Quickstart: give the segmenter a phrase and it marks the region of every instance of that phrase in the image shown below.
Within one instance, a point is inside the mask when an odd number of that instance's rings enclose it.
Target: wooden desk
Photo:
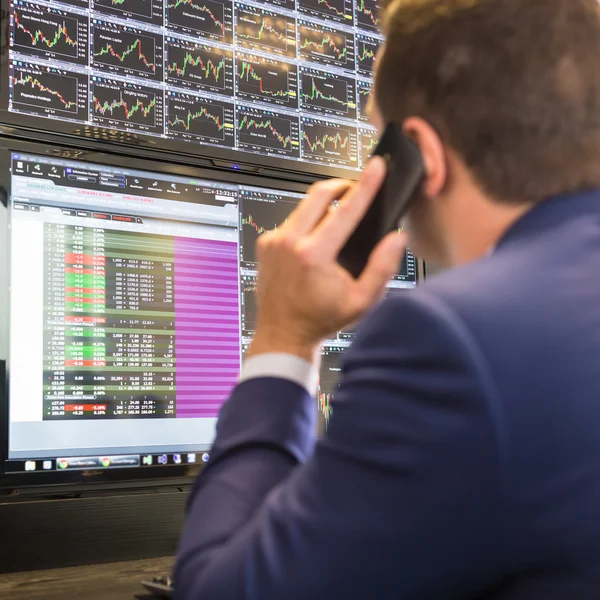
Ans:
[[[135,594],[144,592],[139,580],[170,574],[173,563],[173,557],[150,559],[88,566],[0,575],[0,598],[10,600],[132,600]]]

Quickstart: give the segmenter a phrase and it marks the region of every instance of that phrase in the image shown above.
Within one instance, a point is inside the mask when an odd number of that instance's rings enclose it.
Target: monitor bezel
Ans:
[[[146,171],[152,171],[195,178],[302,193],[306,192],[307,184],[250,175],[243,173],[179,165],[175,161],[158,163],[155,155],[153,163],[151,158],[101,152],[91,149],[79,150],[63,146],[51,145],[15,139],[0,138],[0,194],[4,197],[0,205],[0,210],[6,211],[6,227],[10,226],[10,215],[7,201],[10,194],[10,159],[13,152],[45,156],[62,157],[69,160],[77,160]],[[94,486],[99,484],[108,485],[138,484],[146,483],[152,485],[156,481],[161,481],[161,485],[173,485],[172,480],[183,480],[189,482],[201,470],[201,466],[172,465],[140,468],[64,472],[6,473],[4,466],[8,458],[9,430],[9,404],[10,370],[9,335],[0,336],[0,343],[4,344],[1,355],[6,356],[4,385],[0,392],[0,489],[35,486],[79,485]],[[7,279],[2,289],[7,290],[10,279],[10,250],[7,243],[6,256],[0,255],[0,260],[4,260]],[[6,316],[10,314],[10,296],[6,290],[6,298],[0,297],[0,308]],[[8,229],[0,233],[5,241],[8,236]],[[7,317],[6,327],[8,334],[9,322]]]
[[[311,176],[317,178],[328,178],[337,177],[356,180],[360,170],[345,169],[341,167],[323,165],[291,159],[279,158],[274,155],[261,155],[243,151],[185,142],[133,132],[118,131],[91,125],[70,123],[33,115],[26,115],[8,111],[10,0],[0,0],[0,21],[8,35],[0,51],[3,56],[0,62],[0,124],[22,130],[28,136],[47,133],[70,138],[75,143],[91,140],[108,144],[117,151],[134,152],[141,149],[154,151],[159,150],[177,154],[180,161],[193,162],[198,160],[221,161],[232,163],[251,169],[268,169],[276,173],[277,177],[293,180],[301,176]],[[118,138],[130,138],[132,143],[121,142]],[[52,128],[43,127],[43,120],[52,124]],[[356,120],[356,128],[360,128],[361,122]],[[278,110],[275,105],[272,110]]]
[[[9,218],[7,202],[10,191],[10,157],[13,152],[59,157],[147,171],[157,170],[164,173],[266,188],[302,193],[308,189],[308,182],[293,181],[235,171],[182,164],[178,157],[168,153],[141,151],[135,154],[123,154],[120,148],[106,147],[99,150],[96,143],[74,146],[64,139],[60,145],[49,135],[42,135],[38,141],[26,141],[17,137],[0,137],[0,210],[6,211],[7,227]],[[2,350],[6,359],[5,385],[0,387],[0,490],[12,490],[20,488],[61,491],[74,491],[79,490],[168,486],[191,483],[203,466],[184,465],[91,471],[19,473],[5,473],[4,463],[8,456],[8,432],[9,424],[8,403],[10,379],[10,358],[8,354],[8,335],[3,343],[0,334],[0,342],[7,346]],[[417,258],[417,283],[424,280],[424,263]],[[0,260],[5,260],[7,278],[10,259],[7,246],[7,256],[0,255]],[[9,315],[9,305],[2,306],[3,299],[0,294],[0,310]],[[2,289],[8,290],[8,279]],[[5,302],[9,303],[9,296],[7,292]],[[4,240],[7,232],[3,232]],[[160,169],[155,168],[160,163]]]

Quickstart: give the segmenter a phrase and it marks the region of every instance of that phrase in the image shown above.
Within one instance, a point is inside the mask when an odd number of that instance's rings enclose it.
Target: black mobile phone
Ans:
[[[376,246],[386,235],[399,227],[400,221],[423,180],[425,172],[422,156],[416,144],[403,133],[401,126],[393,123],[387,126],[372,156],[378,155],[384,157],[387,163],[387,173],[383,184],[362,220],[338,256],[338,262],[355,277],[359,276],[365,267],[371,253]]]

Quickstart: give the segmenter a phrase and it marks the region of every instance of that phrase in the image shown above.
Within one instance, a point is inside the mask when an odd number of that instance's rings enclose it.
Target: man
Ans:
[[[238,385],[222,411],[210,464],[194,490],[178,556],[175,584],[178,599],[217,600],[419,599],[585,600],[600,598],[600,180],[600,15],[596,0],[391,0],[382,13],[387,41],[378,59],[373,117],[380,128],[389,120],[401,123],[423,153],[427,176],[407,218],[408,243],[425,259],[458,268],[401,297],[382,302],[367,315],[346,360],[328,431],[314,449],[314,373],[320,340],[372,308],[400,259],[403,239],[394,233],[378,246],[361,278],[354,280],[336,264],[336,255],[360,220],[384,176],[384,165],[373,160],[357,184],[337,180],[316,185],[286,225],[261,241],[258,330]]]

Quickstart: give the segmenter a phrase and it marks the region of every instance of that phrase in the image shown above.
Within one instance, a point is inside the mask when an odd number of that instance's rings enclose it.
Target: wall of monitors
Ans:
[[[361,169],[376,142],[376,133],[369,123],[366,107],[372,88],[372,74],[380,42],[378,0],[271,0],[262,2],[227,0],[94,0],[48,1],[10,0],[9,57],[4,67],[3,121],[45,130],[93,137],[109,130],[125,133],[116,139],[177,151],[320,174],[356,172]]]

